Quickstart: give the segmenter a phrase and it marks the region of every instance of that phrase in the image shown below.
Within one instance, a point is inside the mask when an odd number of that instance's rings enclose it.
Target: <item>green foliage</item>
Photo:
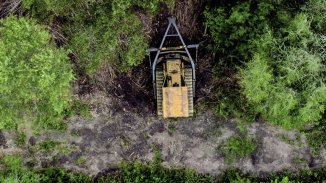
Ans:
[[[251,155],[256,149],[256,145],[252,139],[248,138],[241,137],[239,136],[234,136],[236,137],[232,137],[225,142],[220,148],[222,152],[225,157],[227,162],[231,162],[236,159],[238,158],[242,158]]]
[[[303,11],[309,15],[311,21],[311,25],[314,31],[318,33],[323,33],[325,36],[326,32],[326,13],[325,15],[326,7],[326,1],[322,0],[309,0],[303,8]]]
[[[54,1],[48,0],[22,0],[22,4],[23,8],[27,9],[33,16],[41,18],[50,18],[47,16],[51,16],[52,19],[54,15],[55,16],[60,16],[69,14],[75,8],[81,8],[88,5],[88,3],[91,3],[95,1],[93,0],[77,0],[73,1],[69,0],[58,0]]]
[[[189,169],[180,169],[176,168],[170,169],[163,168],[160,164],[153,163],[147,164],[142,164],[138,162],[130,163],[122,162],[119,169],[113,170],[108,174],[92,179],[92,177],[86,175],[57,168],[47,168],[39,170],[35,170],[25,167],[22,163],[22,157],[15,155],[8,155],[1,159],[0,176],[0,182],[5,183],[11,183],[15,182],[24,183],[55,183],[59,182],[70,183],[88,183],[92,182],[105,183],[110,182],[114,183],[143,182],[183,182],[187,183],[214,182],[240,182],[244,183],[255,182],[273,182],[277,183],[296,182],[321,182],[326,179],[325,169],[304,170],[297,174],[291,174],[286,171],[279,175],[270,175],[264,178],[252,177],[247,175],[243,175],[239,170],[230,169],[225,171],[225,173],[215,179],[211,176],[199,174]]]
[[[92,182],[92,178],[86,175],[80,173],[76,173],[68,171],[63,169],[55,168],[48,168],[37,172],[38,174],[43,175],[43,179],[39,182],[42,183],[56,183],[60,182],[65,183],[90,183]]]
[[[285,0],[277,1],[263,0],[261,1],[244,1],[232,4],[233,3],[227,3],[228,5],[223,4],[224,1],[218,2],[216,8],[207,9],[204,14],[206,18],[206,24],[210,30],[211,36],[214,42],[212,49],[216,55],[219,62],[219,64],[233,64],[238,65],[245,60],[250,59],[252,54],[256,47],[257,46],[251,42],[260,37],[263,33],[267,31],[266,28],[270,24],[278,22],[278,17],[274,15],[276,9],[281,10],[287,7],[281,6]]]
[[[41,181],[43,176],[30,171],[23,167],[21,167],[22,163],[22,161],[21,157],[14,155],[7,155],[9,156],[5,156],[2,160],[4,167],[0,173],[0,182],[5,183],[11,183],[15,182],[26,183],[37,183]]]
[[[127,0],[123,1],[119,0],[106,1],[84,0],[73,1],[65,0],[52,1],[46,0],[24,0],[22,4],[25,9],[32,13],[33,17],[38,19],[43,22],[49,22],[52,24],[53,19],[58,16],[62,17],[61,26],[59,33],[67,37],[67,44],[64,46],[73,51],[75,58],[78,63],[77,70],[93,75],[104,62],[108,62],[114,65],[121,71],[125,71],[129,70],[133,67],[139,65],[143,60],[147,53],[148,41],[142,29],[141,21],[135,12],[135,8],[145,13],[152,14],[157,12],[160,3],[165,2],[162,0]],[[166,2],[170,8],[174,6],[174,0],[170,0]]]
[[[206,20],[206,24],[209,29],[210,35],[213,41],[209,47],[215,56],[214,69],[214,76],[216,88],[215,96],[218,100],[209,102],[215,102],[214,112],[225,117],[233,116],[234,118],[235,113],[245,113],[251,115],[255,112],[252,107],[246,101],[246,97],[240,92],[239,82],[240,78],[237,74],[238,70],[247,62],[252,58],[257,48],[256,40],[260,38],[263,34],[268,32],[268,27],[273,26],[278,27],[287,22],[292,13],[287,11],[286,10],[293,5],[284,0],[276,1],[265,0],[257,1],[246,0],[244,1],[227,1],[223,0],[212,3],[213,5],[209,6],[204,13]]]
[[[71,30],[72,35],[68,45],[71,50],[77,55],[80,62],[80,66],[85,69],[88,74],[94,74],[104,61],[109,62],[116,65],[120,71],[126,71],[132,67],[141,63],[145,55],[148,44],[146,39],[141,29],[141,24],[139,19],[135,14],[131,14],[126,17],[118,12],[123,12],[128,10],[120,10],[117,12],[112,12],[113,15],[108,15],[108,12],[102,11],[97,12],[98,17],[95,24],[85,28],[80,28],[76,26],[77,33],[72,33],[76,30]],[[113,17],[118,15],[122,17]],[[105,18],[110,17],[112,18]]]
[[[163,2],[167,5],[169,9],[173,10],[175,6],[175,0],[164,0]]]
[[[71,135],[75,137],[79,137],[80,135],[80,131],[76,129],[72,129],[71,131]]]
[[[80,156],[77,160],[77,165],[81,166],[85,164],[86,162],[86,158],[84,156]]]
[[[72,183],[84,183],[91,182],[91,177],[86,176],[82,174],[77,174],[61,169],[49,168],[38,171],[27,168],[22,165],[22,159],[20,156],[12,155],[6,155],[2,160],[3,167],[0,170],[0,182],[5,183],[17,183],[15,182],[24,183],[55,183],[59,182]]]
[[[40,127],[57,129],[62,128],[62,120],[65,110],[69,103],[70,89],[70,83],[73,78],[72,70],[67,57],[67,52],[62,49],[58,49],[50,42],[50,35],[46,29],[36,24],[35,21],[24,18],[9,17],[1,21],[0,32],[1,34],[0,44],[0,129],[16,128],[20,124],[32,121]]]
[[[274,173],[267,176],[259,177],[255,177],[248,174],[244,174],[243,172],[238,169],[230,169],[226,170],[223,176],[218,177],[217,181],[215,182],[231,182],[238,183],[236,182],[247,183],[253,182],[258,183],[284,183],[311,182],[324,182],[326,178],[325,169],[323,168],[321,169],[312,169],[304,170],[306,169],[301,170],[300,169],[298,173],[293,173],[292,171],[288,170],[283,171],[278,173]]]
[[[90,106],[84,101],[79,99],[75,99],[71,104],[71,105],[67,111],[66,112],[68,116],[71,116],[76,114],[81,116],[87,119],[92,119],[92,115],[91,113]]]
[[[232,178],[230,179],[230,183],[248,183],[255,182],[257,181],[253,181],[249,178],[244,177],[244,178],[242,177],[238,174],[236,174],[235,178]],[[269,183],[294,183],[297,181],[290,181],[288,177],[286,176],[284,177],[280,177],[280,178],[278,177],[269,181]]]
[[[317,124],[322,119],[322,115],[325,110],[326,100],[325,73],[326,66],[322,62],[324,58],[315,51],[325,46],[318,44],[319,37],[309,30],[309,22],[304,14],[299,14],[289,21],[288,26],[283,28],[281,32],[286,37],[280,36],[273,36],[271,32],[262,37],[261,41],[257,42],[260,47],[253,58],[241,72],[242,79],[240,83],[243,88],[243,93],[247,98],[249,103],[254,106],[257,113],[261,113],[268,121],[285,128],[293,128],[302,129],[308,124]]]
[[[49,139],[47,139],[43,140],[41,143],[37,144],[39,145],[39,149],[42,151],[46,152],[47,153],[54,149],[57,146],[61,144],[60,142]]]
[[[322,126],[310,132],[306,133],[307,138],[309,146],[310,146],[311,151],[314,156],[318,156],[320,154],[320,150],[324,147],[325,147],[326,141],[325,128],[324,123]]]
[[[17,134],[15,140],[16,145],[21,146],[23,146],[26,142],[26,134],[22,131],[21,131],[17,132]]]
[[[158,182],[158,183],[162,182],[181,182],[194,183],[209,182],[213,182],[213,178],[209,176],[195,173],[193,170],[187,169],[178,169],[176,168],[172,169],[168,169],[164,168],[159,164],[151,163],[148,165],[137,162],[133,163],[128,163],[124,162],[120,164],[121,174],[110,174],[105,177],[102,177],[99,182],[103,182],[129,183]]]

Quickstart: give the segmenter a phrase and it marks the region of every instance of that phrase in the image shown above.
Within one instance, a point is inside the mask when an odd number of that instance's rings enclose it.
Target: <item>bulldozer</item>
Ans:
[[[168,23],[169,23],[162,40],[159,48],[151,48],[149,57],[150,67],[152,72],[152,76],[154,96],[156,102],[157,114],[159,118],[168,118],[191,117],[194,115],[194,103],[196,78],[195,71],[195,64],[197,61],[198,49],[199,45],[197,44],[186,45],[176,24],[176,17],[168,17]],[[172,38],[174,40],[167,40]],[[195,62],[193,58],[193,57],[195,57]]]

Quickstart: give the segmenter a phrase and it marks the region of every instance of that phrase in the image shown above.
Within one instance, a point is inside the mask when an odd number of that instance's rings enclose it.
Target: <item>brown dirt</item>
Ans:
[[[108,96],[103,92],[83,96],[90,102],[94,118],[86,120],[77,115],[69,120],[68,128],[65,132],[53,131],[43,132],[39,135],[34,137],[33,144],[26,143],[24,147],[17,147],[14,142],[15,132],[6,132],[2,133],[7,145],[0,148],[0,155],[16,153],[23,154],[25,162],[38,168],[51,166],[62,167],[76,171],[80,171],[93,175],[110,170],[114,170],[122,160],[131,160],[152,161],[154,156],[154,146],[161,150],[164,166],[169,167],[179,166],[191,168],[202,173],[207,173],[218,176],[229,168],[234,167],[252,175],[262,175],[279,172],[286,170],[296,171],[300,169],[326,166],[325,147],[318,158],[311,156],[305,136],[294,130],[288,131],[260,122],[256,122],[248,125],[245,135],[254,139],[257,143],[258,147],[252,156],[238,159],[231,164],[226,163],[224,158],[218,147],[232,136],[239,135],[236,127],[236,121],[232,119],[226,120],[214,116],[211,111],[207,110],[190,119],[180,119],[173,121],[173,128],[168,120],[160,120],[152,115],[141,115],[125,108],[116,109],[120,99]],[[47,152],[39,150],[34,153],[26,149],[37,148],[44,139],[50,139],[62,142],[59,146]],[[84,164],[78,164],[77,161],[81,156],[87,160]],[[288,139],[291,143],[283,140],[284,135]],[[30,135],[26,138],[30,140]]]

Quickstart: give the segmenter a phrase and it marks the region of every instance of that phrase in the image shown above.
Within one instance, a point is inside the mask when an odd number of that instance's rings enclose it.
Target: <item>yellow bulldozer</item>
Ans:
[[[165,118],[192,117],[194,113],[194,105],[193,100],[195,96],[195,83],[196,79],[195,74],[195,62],[193,59],[194,56],[197,62],[198,44],[186,45],[176,24],[176,18],[170,17],[168,19],[169,23],[162,40],[159,48],[151,48],[149,58],[152,75],[154,95],[157,105],[157,116]],[[177,46],[170,46],[174,44],[180,44]],[[195,49],[195,54],[193,53],[192,49]],[[155,56],[152,62],[152,55]],[[167,40],[170,38],[175,40]],[[167,47],[166,44],[170,44]]]

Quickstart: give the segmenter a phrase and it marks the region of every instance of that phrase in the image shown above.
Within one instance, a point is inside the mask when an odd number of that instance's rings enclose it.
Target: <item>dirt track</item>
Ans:
[[[16,152],[22,154],[26,163],[36,165],[36,167],[56,166],[63,167],[77,171],[82,171],[92,175],[117,166],[121,160],[136,160],[149,161],[153,159],[155,149],[161,150],[165,166],[169,167],[177,165],[192,168],[200,172],[218,175],[231,166],[236,167],[247,173],[258,175],[263,175],[270,172],[278,172],[286,169],[295,170],[302,168],[326,166],[326,149],[323,150],[320,157],[313,158],[307,146],[306,139],[296,131],[285,131],[262,122],[256,122],[247,127],[247,135],[257,140],[258,148],[251,157],[236,160],[233,164],[227,164],[217,148],[222,142],[238,132],[234,120],[224,120],[213,115],[210,111],[200,112],[195,119],[182,119],[175,121],[158,120],[152,114],[146,115],[132,112],[123,107],[123,103],[117,99],[108,97],[101,93],[91,96],[87,96],[93,108],[94,119],[86,120],[77,116],[70,119],[67,132],[48,131],[34,137],[36,145],[29,144],[22,147],[17,147],[14,142],[15,132],[3,132],[0,136],[1,154],[8,154]],[[33,154],[27,148],[36,147],[41,141],[48,138],[61,142],[60,147],[56,147],[48,152],[38,151]],[[78,163],[80,158],[85,159],[84,163]],[[288,140],[282,140],[285,136]]]

